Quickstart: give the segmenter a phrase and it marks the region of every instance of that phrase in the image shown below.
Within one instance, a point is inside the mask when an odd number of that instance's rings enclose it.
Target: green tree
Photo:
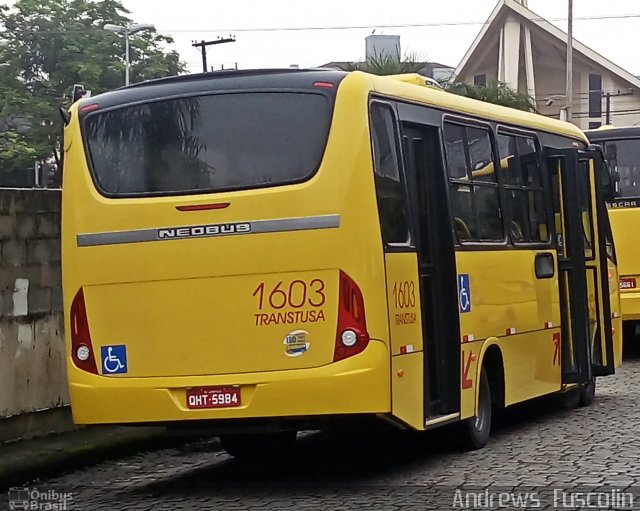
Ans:
[[[386,54],[376,55],[368,58],[363,62],[359,62],[349,63],[341,67],[343,71],[361,71],[377,75],[390,75],[410,73],[417,73],[425,67],[426,63],[425,61],[420,62],[416,54],[407,54],[403,59],[398,59],[393,56]]]
[[[495,81],[490,81],[485,85],[474,85],[464,82],[456,81],[449,83],[443,83],[443,88],[449,92],[474,99],[530,112],[536,112],[536,105],[534,99],[527,94],[517,91],[502,83]]]
[[[534,99],[527,94],[513,89],[502,83],[495,81],[490,81],[485,85],[474,85],[461,81],[445,82],[440,83],[441,87],[451,93],[487,102],[530,112],[536,112],[536,105]],[[350,63],[341,67],[345,71],[361,71],[377,75],[390,75],[420,72],[426,64],[423,59],[419,59],[416,54],[409,54],[400,60],[385,54],[371,57],[362,62]]]
[[[7,129],[19,130],[22,142],[33,151],[33,158],[44,160],[56,155],[59,148],[62,125],[58,111],[59,106],[70,105],[73,84],[80,83],[96,94],[122,86],[124,82],[124,40],[122,36],[106,31],[102,28],[106,23],[123,24],[130,23],[129,13],[119,0],[17,0],[12,7],[0,6],[0,63],[9,64],[0,68],[0,128],[4,120]],[[185,70],[176,51],[166,51],[165,46],[173,39],[156,33],[138,33],[130,39],[131,77],[133,82],[177,74]],[[0,172],[5,168],[13,168],[16,164],[9,153],[1,153],[0,158]],[[7,118],[28,124],[28,129],[16,129]]]

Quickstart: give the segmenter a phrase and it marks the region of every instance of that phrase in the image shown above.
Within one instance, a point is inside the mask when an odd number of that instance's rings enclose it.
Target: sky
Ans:
[[[177,50],[191,72],[202,71],[200,51],[190,45],[195,40],[212,40],[234,34],[236,42],[208,47],[208,63],[217,69],[237,66],[244,69],[261,67],[318,66],[331,61],[356,61],[364,59],[365,37],[373,32],[401,36],[402,52],[416,55],[422,59],[455,67],[468,49],[496,4],[496,0],[367,0],[325,0],[318,2],[283,0],[231,0],[226,2],[203,0],[122,0],[135,22],[154,23],[159,31],[174,38],[175,42],[170,48]],[[637,50],[640,45],[640,3],[636,0],[574,0],[574,37],[578,40],[635,75],[640,75],[640,61]],[[567,25],[567,0],[529,0],[529,8],[566,31]],[[589,17],[639,15],[635,17],[611,19],[579,19]],[[367,27],[336,30],[325,28],[346,26]],[[392,28],[388,25],[426,25],[417,27]],[[256,31],[276,28],[307,29]],[[326,27],[321,30],[307,30],[311,27]]]

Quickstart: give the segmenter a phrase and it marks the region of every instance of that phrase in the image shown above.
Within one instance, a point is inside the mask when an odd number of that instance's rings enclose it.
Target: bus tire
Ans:
[[[228,454],[237,459],[251,461],[260,461],[284,457],[290,452],[296,440],[297,432],[288,430],[284,431],[259,433],[237,433],[220,435],[220,439],[222,446]]]
[[[461,424],[461,447],[465,450],[476,450],[484,447],[487,443],[489,439],[491,429],[492,411],[491,393],[490,389],[489,380],[484,366],[481,370],[478,404],[478,415],[465,420]]]
[[[558,403],[560,407],[566,410],[571,410],[576,408],[580,406],[581,400],[581,388],[576,388],[574,387],[559,394],[558,399]]]
[[[584,407],[585,406],[590,406],[593,402],[595,397],[596,387],[596,380],[594,376],[591,381],[587,383],[580,388],[580,398],[579,405]]]

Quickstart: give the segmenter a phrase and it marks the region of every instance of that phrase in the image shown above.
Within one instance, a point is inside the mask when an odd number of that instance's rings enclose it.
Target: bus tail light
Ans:
[[[339,280],[339,301],[338,322],[334,356],[334,361],[338,361],[362,352],[368,344],[369,340],[369,335],[367,331],[365,315],[364,301],[362,293],[353,280],[345,273],[340,271]]]
[[[70,317],[72,359],[75,365],[80,369],[98,375],[96,362],[93,350],[89,328],[83,291],[81,287],[73,301],[71,306]]]

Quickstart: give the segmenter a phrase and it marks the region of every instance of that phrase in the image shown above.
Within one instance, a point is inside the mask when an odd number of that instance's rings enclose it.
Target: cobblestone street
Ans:
[[[628,359],[616,376],[599,380],[596,400],[591,407],[566,411],[545,400],[511,409],[496,423],[490,445],[483,450],[467,453],[456,451],[447,432],[435,431],[425,435],[392,434],[388,433],[354,437],[337,437],[314,433],[300,439],[292,458],[285,461],[251,465],[240,463],[217,451],[217,443],[200,442],[188,444],[181,448],[151,452],[99,465],[33,484],[43,491],[50,489],[74,494],[67,509],[155,509],[279,509],[320,508],[326,511],[333,509],[445,509],[465,506],[472,490],[482,498],[509,489],[523,497],[539,498],[528,503],[527,508],[569,507],[570,501],[552,492],[574,492],[581,488],[592,490],[597,487],[613,496],[626,490],[636,493],[632,509],[640,509],[640,445],[638,441],[640,421],[640,357]],[[476,507],[499,507],[497,501],[491,504],[481,500]]]

